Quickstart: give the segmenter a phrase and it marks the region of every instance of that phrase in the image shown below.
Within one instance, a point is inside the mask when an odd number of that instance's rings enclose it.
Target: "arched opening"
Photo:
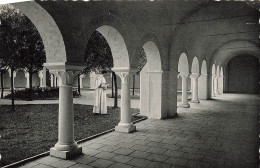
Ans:
[[[181,103],[178,103],[178,107],[182,107],[186,108],[190,106],[188,102],[188,90],[190,87],[189,69],[188,59],[186,54],[184,53],[182,53],[179,58],[178,66],[178,70],[179,74],[178,73],[178,78],[181,78],[181,92],[177,92],[177,96],[177,100],[181,100]],[[178,97],[182,97],[181,99],[179,98]]]
[[[205,60],[203,60],[201,68],[201,74],[199,78],[198,84],[199,92],[198,97],[199,95],[199,99],[203,100],[207,100],[208,99],[207,92],[207,87],[208,89],[207,82],[208,78],[207,69],[207,64]]]
[[[141,72],[141,74],[140,79],[141,77],[140,86],[140,114],[146,116],[150,118],[160,119],[163,117],[161,113],[162,108],[161,105],[161,97],[162,77],[161,62],[160,58],[160,54],[158,48],[154,42],[150,41],[149,41],[144,44],[143,49],[145,53],[147,60],[147,62],[143,68]]]
[[[27,85],[27,79],[25,75],[25,72],[23,70],[19,70],[15,73],[17,74],[14,76],[14,87],[17,88],[25,88]]]
[[[259,70],[259,60],[257,57],[250,55],[237,55],[228,61],[227,66],[226,64],[227,69],[228,79],[225,79],[228,81],[228,85],[227,92],[242,93],[259,93],[259,81],[260,77]]]

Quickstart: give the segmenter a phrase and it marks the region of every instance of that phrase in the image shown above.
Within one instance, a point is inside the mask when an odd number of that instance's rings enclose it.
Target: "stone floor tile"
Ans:
[[[120,148],[116,150],[115,149],[114,153],[124,155],[128,155],[132,153],[133,151],[134,153],[134,150],[126,148]]]
[[[126,164],[130,165],[143,168],[149,165],[150,163],[151,165],[151,161],[143,159],[135,158],[134,158]]]
[[[165,162],[165,163],[171,164],[175,166],[185,166],[188,162],[188,160],[186,159],[177,158],[173,157],[168,158]]]
[[[83,148],[82,152],[87,155],[93,156],[101,152],[102,152],[102,151],[94,149],[88,148]]]
[[[107,152],[102,152],[97,154],[96,153],[95,157],[105,159],[110,159],[115,156],[117,155],[115,153]]]
[[[111,159],[111,160],[115,162],[122,163],[126,163],[129,162],[132,158],[133,160],[133,157],[122,155],[117,155],[115,156]]]
[[[185,153],[178,150],[167,150],[163,155],[177,157],[179,158],[183,156],[184,154]]]
[[[97,159],[97,160],[91,163],[90,162],[90,166],[96,167],[99,168],[106,168],[113,164],[114,164],[114,162],[107,160],[101,159]]]
[[[160,162],[164,162],[168,157],[169,159],[169,156],[156,154],[152,154],[146,157],[147,161],[148,160]]]
[[[35,166],[41,163],[35,162],[31,162],[23,165],[22,166],[21,168],[30,168]]]
[[[130,148],[136,145],[137,144],[129,143],[121,142],[123,143],[118,143],[120,144],[116,145],[117,147],[126,148]]]
[[[119,146],[107,145],[102,147],[98,150],[109,152],[111,152],[116,151],[114,150],[121,148]]]
[[[133,166],[128,165],[120,163],[114,163],[116,164],[112,164],[112,165],[108,167],[111,168],[133,168]]]
[[[87,148],[96,149],[98,149],[104,146],[104,144],[97,143],[93,143],[89,145],[88,144]]]
[[[34,168],[52,168],[54,167],[42,164],[39,164],[33,167]]]
[[[147,152],[158,154],[162,154],[166,152],[168,150],[166,149],[160,148],[152,147],[148,149]]]
[[[135,145],[130,148],[131,149],[141,151],[147,151],[148,148],[149,150],[150,146],[140,145]]]
[[[49,165],[54,167],[57,168],[66,168],[76,164],[77,163],[72,161],[66,160],[59,160],[61,161],[57,161]]]
[[[169,164],[168,164],[161,162],[153,162],[146,167],[147,168],[170,168],[173,167]]]
[[[139,151],[135,151],[128,156],[130,156],[138,158],[145,158],[149,156],[150,154],[151,156],[151,153]]]
[[[49,164],[62,160],[54,157],[48,156],[46,157],[41,158],[37,160],[36,161],[36,162],[48,165],[51,165]]]
[[[77,163],[79,164],[76,164],[68,168],[92,168],[94,167],[83,164]]]
[[[98,159],[95,157],[90,156],[85,154],[84,154],[82,155],[81,155],[72,159],[71,161],[77,162],[78,163],[85,164],[85,165],[95,161],[96,160]]]

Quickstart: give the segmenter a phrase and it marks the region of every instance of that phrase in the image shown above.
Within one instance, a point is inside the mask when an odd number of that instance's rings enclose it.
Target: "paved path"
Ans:
[[[115,132],[110,133],[86,142],[82,144],[84,154],[72,160],[65,161],[48,156],[34,161],[24,166],[27,167],[41,168],[58,167],[68,167],[72,168],[89,167],[129,168],[132,167],[157,167],[161,168],[174,167],[217,167],[221,168],[226,167],[243,168],[250,167],[258,167],[258,126],[259,98],[254,95],[225,94],[217,97],[216,100],[201,101],[201,104],[191,104],[191,108],[187,109],[178,108],[178,117],[174,119],[160,120],[154,120],[150,119],[137,124],[137,131],[130,134],[126,134]]]

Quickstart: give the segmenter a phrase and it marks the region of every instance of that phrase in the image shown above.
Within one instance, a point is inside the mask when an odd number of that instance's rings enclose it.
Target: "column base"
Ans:
[[[201,102],[197,99],[195,100],[191,100],[190,103],[199,103]]]
[[[115,127],[115,131],[119,132],[130,133],[136,131],[136,127],[137,126],[133,125],[133,123],[130,124],[126,126],[127,125],[120,125],[119,123],[119,125]]]
[[[189,108],[190,107],[189,103],[185,104],[181,103],[182,104],[178,105],[178,107],[185,108]]]
[[[55,149],[54,147],[50,149],[50,156],[52,156],[58,158],[65,159],[69,159],[82,154],[82,147],[80,146],[76,147],[78,148],[68,151],[60,151]]]

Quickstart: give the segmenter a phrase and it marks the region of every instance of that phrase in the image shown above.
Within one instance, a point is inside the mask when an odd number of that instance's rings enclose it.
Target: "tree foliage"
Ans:
[[[46,59],[44,47],[42,40],[35,26],[31,22],[28,18],[19,11],[11,6],[2,6],[1,11],[2,11],[0,20],[1,19],[2,24],[1,27],[1,43],[3,48],[1,50],[1,56],[4,60],[3,62],[15,71],[20,68],[25,69],[31,75],[38,72],[43,68],[43,64]]]
[[[105,69],[108,70],[112,68],[113,66],[113,59],[110,47],[103,35],[97,31],[94,31],[91,36],[88,42],[87,47],[85,54],[85,61],[88,65],[83,72],[88,73],[91,71],[100,72],[100,71]]]

